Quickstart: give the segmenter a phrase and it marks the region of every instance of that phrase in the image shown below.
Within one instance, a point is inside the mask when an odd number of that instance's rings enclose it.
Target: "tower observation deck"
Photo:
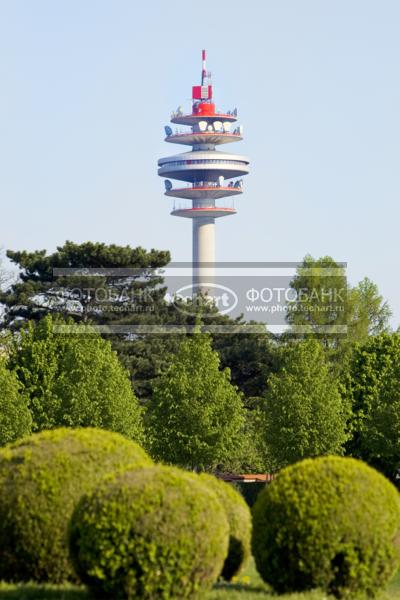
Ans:
[[[213,99],[213,90],[210,73],[206,72],[206,53],[203,49],[201,84],[192,88],[192,110],[190,114],[185,114],[180,106],[171,116],[171,124],[187,126],[184,130],[174,130],[169,126],[165,127],[165,142],[192,147],[188,151],[163,158],[158,161],[158,174],[165,178],[165,195],[180,199],[179,205],[176,201],[171,215],[193,219],[193,279],[194,291],[212,295],[212,287],[214,276],[215,248],[215,218],[236,214],[232,202],[220,201],[224,198],[242,194],[242,177],[249,172],[249,161],[247,157],[218,150],[217,146],[242,140],[243,134],[242,126],[232,126],[237,120],[237,109],[224,112],[217,111]],[[187,184],[172,183],[171,179]]]

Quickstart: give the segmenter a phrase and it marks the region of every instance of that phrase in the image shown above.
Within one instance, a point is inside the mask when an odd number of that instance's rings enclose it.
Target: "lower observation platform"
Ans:
[[[212,207],[197,207],[193,208],[181,209],[176,209],[171,212],[171,215],[180,217],[193,218],[203,217],[210,218],[215,218],[227,216],[231,215],[236,214],[236,210],[234,208]]]
[[[242,193],[242,187],[236,187],[232,186],[199,186],[179,188],[174,188],[164,193],[167,196],[195,200],[210,198],[214,200],[224,197],[234,195],[238,195]]]

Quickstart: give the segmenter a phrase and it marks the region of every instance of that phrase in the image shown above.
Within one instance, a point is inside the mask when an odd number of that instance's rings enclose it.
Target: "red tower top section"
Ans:
[[[199,122],[204,120],[209,122],[214,121],[227,123],[228,122],[232,123],[237,121],[237,112],[236,110],[225,113],[216,111],[216,107],[213,101],[213,87],[211,83],[211,75],[206,69],[206,51],[202,50],[202,62],[201,85],[192,86],[192,110],[190,114],[184,114],[181,107],[171,115],[171,122],[175,124],[199,127]],[[168,141],[172,141],[171,135]]]
[[[193,114],[202,115],[215,115],[215,105],[212,101],[212,86],[210,82],[211,75],[206,71],[206,51],[202,49],[202,65],[201,86],[192,86]]]

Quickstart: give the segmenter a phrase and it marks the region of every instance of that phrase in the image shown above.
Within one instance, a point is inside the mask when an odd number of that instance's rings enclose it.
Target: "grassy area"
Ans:
[[[260,600],[264,598],[277,599],[262,581],[252,563],[246,571],[234,582],[229,584],[223,583],[217,584],[213,590],[207,594],[205,600]],[[39,586],[34,584],[18,585],[0,584],[0,600],[88,600],[89,596],[82,588],[75,586]],[[389,585],[386,591],[381,594],[380,600],[400,600],[400,572]],[[293,594],[281,596],[281,600],[323,600],[326,596],[317,590],[312,592],[301,594]]]
[[[231,584],[217,584],[213,591],[207,595],[207,600],[260,600],[267,597],[271,600],[276,600],[277,596],[272,594],[268,587],[263,582],[255,568],[254,563],[251,563],[248,569],[243,575],[239,576],[238,581]],[[400,571],[390,584],[385,592],[381,594],[380,600],[400,600]],[[316,590],[308,593],[287,594],[279,598],[283,600],[323,600],[327,596],[322,592]]]

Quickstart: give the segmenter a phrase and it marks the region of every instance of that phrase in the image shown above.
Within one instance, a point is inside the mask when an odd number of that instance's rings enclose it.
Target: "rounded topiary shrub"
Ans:
[[[213,489],[225,510],[229,526],[229,546],[228,555],[224,563],[221,574],[224,579],[229,581],[242,570],[250,556],[251,552],[251,531],[252,525],[250,509],[241,495],[230,485],[212,475],[203,473],[199,477],[206,485]]]
[[[227,554],[229,529],[224,510],[214,493],[199,480],[195,480],[176,468],[159,466],[132,472],[123,472],[109,478],[92,493],[82,498],[73,515],[70,528],[70,551],[73,562],[79,576],[97,598],[128,599],[138,598],[151,600],[196,598],[214,583],[220,573]]]
[[[261,492],[253,508],[253,533],[252,546],[257,568],[264,580],[279,593],[308,590],[317,586],[338,597],[342,597],[359,593],[372,595],[385,584],[398,567],[400,552],[400,496],[392,484],[372,468],[352,458],[324,457],[301,461],[281,471],[274,482]]]
[[[42,432],[3,448],[0,452],[0,580],[17,581],[35,580],[42,582],[59,582],[76,577],[69,562],[68,543],[68,526],[71,515],[82,494],[91,490],[105,475],[123,467],[135,468],[152,465],[152,461],[138,445],[115,433],[90,428],[86,429],[60,429]]]

